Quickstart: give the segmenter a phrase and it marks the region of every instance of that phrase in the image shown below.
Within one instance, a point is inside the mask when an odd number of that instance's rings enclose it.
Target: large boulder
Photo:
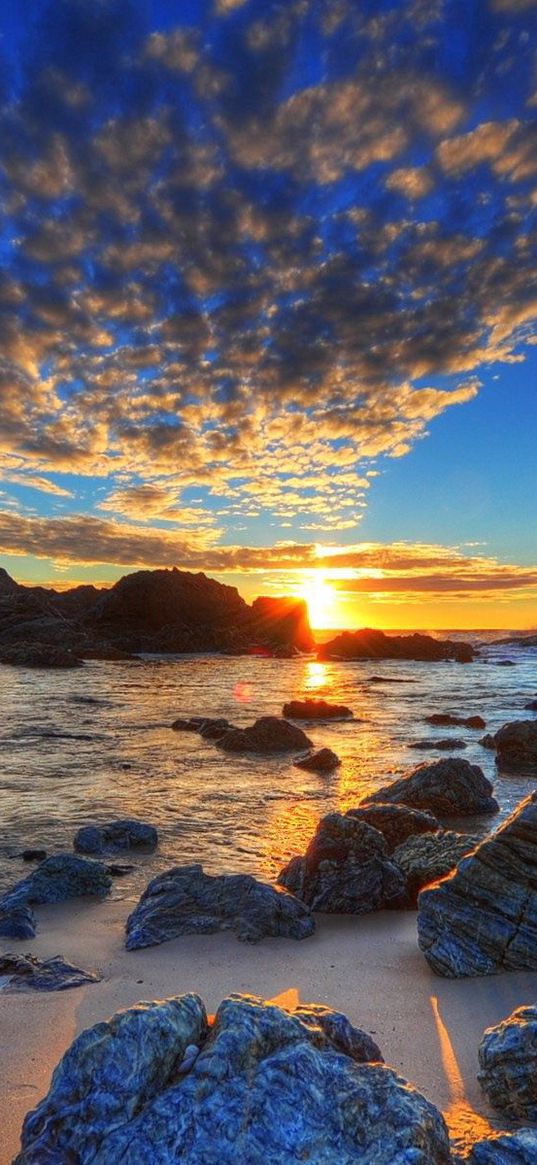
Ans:
[[[109,893],[112,882],[109,874],[103,864],[87,860],[68,853],[64,853],[47,858],[41,863],[26,877],[5,893],[0,900],[0,910],[11,911],[13,907],[23,907],[29,904],[39,904],[54,903],[81,896],[93,896],[102,897]]]
[[[503,771],[528,772],[537,774],[537,720],[532,720],[509,722],[494,734],[493,738],[498,767]]]
[[[432,814],[412,808],[403,804],[377,804],[371,805],[366,803],[355,809],[348,810],[346,815],[362,821],[379,831],[383,836],[390,854],[409,837],[425,833],[429,834],[438,830],[440,824]]]
[[[311,752],[294,760],[294,766],[305,770],[321,773],[326,773],[332,771],[341,764],[339,757],[330,748],[323,748],[319,750]]]
[[[387,635],[376,629],[365,628],[354,632],[345,631],[319,647],[318,658],[322,660],[335,658],[344,659],[404,659],[420,661],[433,661],[454,660],[460,662],[471,662],[475,656],[474,649],[468,643],[436,639],[430,636],[417,633],[404,636]]]
[[[308,698],[304,700],[293,700],[283,705],[282,715],[288,718],[314,721],[319,720],[348,719],[353,717],[352,710],[341,704],[333,704],[323,699]]]
[[[203,934],[232,929],[242,941],[255,942],[269,935],[302,939],[314,933],[314,921],[305,905],[292,896],[247,874],[212,876],[205,874],[200,864],[173,868],[152,880],[127,920],[126,929],[127,936],[126,945],[129,950],[158,944],[185,934]]]
[[[81,659],[74,654],[71,650],[52,644],[20,642],[6,646],[2,646],[0,650],[0,663],[15,666],[35,668],[51,668],[60,669],[77,668],[83,666]]]
[[[24,1122],[21,1151],[14,1165],[97,1165],[150,1163],[154,1165],[264,1165],[286,1165],[300,1161],[318,1165],[451,1165],[447,1128],[439,1111],[392,1070],[377,1062],[364,1062],[364,1035],[329,1009],[305,1006],[291,1013],[250,996],[231,996],[220,1005],[211,1027],[200,997],[189,995],[156,1003],[141,1003],[80,1034],[54,1071],[50,1092]]]
[[[453,817],[498,812],[499,805],[492,795],[492,786],[479,766],[473,765],[461,758],[450,757],[434,762],[421,764],[400,779],[368,796],[368,802],[386,802],[401,803],[422,810],[429,811],[441,817]]]
[[[36,933],[36,921],[33,913],[28,905],[22,904],[5,905],[0,900],[0,937],[19,939],[34,938]]]
[[[464,1165],[534,1165],[537,1161],[537,1129],[525,1128],[512,1133],[503,1133],[477,1142],[473,1147]]]
[[[226,751],[233,752],[250,752],[267,754],[311,748],[312,742],[301,729],[283,719],[277,717],[267,716],[258,719],[254,724],[243,729],[239,728],[233,728],[226,732],[217,742],[218,746]]]
[[[292,858],[278,876],[278,881],[314,911],[359,914],[377,910],[388,906],[404,892],[405,877],[389,857],[386,843],[381,833],[364,822],[347,815],[333,813],[324,817],[319,823],[317,830],[304,855]]]
[[[267,597],[261,596],[254,601],[251,610],[253,634],[261,642],[268,645],[287,647],[303,652],[309,652],[314,646],[314,640],[309,623],[306,601],[292,597]]]
[[[491,974],[503,970],[537,970],[537,792],[523,802],[496,832],[486,839],[469,855],[463,858],[454,872],[438,884],[423,891],[419,896],[418,942],[429,964],[436,973],[451,978]]]
[[[144,852],[152,852],[158,844],[158,833],[154,826],[132,819],[125,819],[98,825],[82,826],[77,832],[74,839],[74,848],[79,852],[90,854],[101,854],[112,851],[136,850]]]
[[[492,1106],[500,1111],[506,1120],[532,1122],[537,1124],[537,1005],[529,1005],[518,1009],[499,1025],[486,1029],[479,1048],[480,1069],[478,1079]]]
[[[454,869],[465,855],[472,851],[481,839],[475,835],[458,833],[447,830],[440,830],[435,833],[430,832],[411,836],[394,850],[393,859],[403,872],[406,880],[406,888],[404,897],[400,904],[410,909],[416,909],[419,893],[426,886],[444,877]]]
[[[25,955],[6,954],[0,957],[0,977],[7,977],[10,981],[2,987],[2,993],[16,993],[28,991],[59,991],[74,988],[86,983],[99,982],[101,977],[98,973],[82,970],[58,956],[43,960],[29,954]]]

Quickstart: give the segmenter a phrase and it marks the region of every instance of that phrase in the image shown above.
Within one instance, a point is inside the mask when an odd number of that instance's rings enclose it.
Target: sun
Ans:
[[[327,580],[323,572],[315,570],[304,573],[303,579],[297,586],[297,595],[307,602],[310,623],[313,628],[321,629],[333,626],[337,608],[337,599],[334,589]]]

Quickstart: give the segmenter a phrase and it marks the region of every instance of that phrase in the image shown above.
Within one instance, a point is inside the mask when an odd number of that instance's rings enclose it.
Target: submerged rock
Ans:
[[[398,780],[369,796],[368,802],[387,802],[402,803],[418,809],[429,810],[441,817],[452,817],[479,814],[496,813],[500,807],[492,795],[492,786],[479,766],[471,764],[463,758],[449,758],[422,764]]]
[[[412,742],[407,746],[413,749],[426,751],[433,750],[446,751],[467,749],[466,742],[460,738],[431,738]]]
[[[498,1025],[486,1030],[479,1048],[480,1069],[478,1079],[490,1102],[507,1120],[532,1122],[537,1123],[537,1005],[529,1005],[518,1009]]]
[[[31,848],[27,848],[21,852],[20,856],[24,862],[36,861],[40,862],[46,859],[47,853],[45,849]]]
[[[231,929],[243,941],[256,942],[267,936],[277,936],[301,939],[313,934],[315,924],[309,910],[296,898],[247,874],[213,876],[205,874],[201,865],[172,868],[151,881],[126,922],[126,945],[129,950],[158,944],[185,934],[204,934]]]
[[[412,808],[402,804],[377,804],[371,805],[367,803],[355,809],[348,810],[346,815],[362,821],[376,829],[383,835],[387,845],[388,853],[391,853],[408,838],[415,835],[438,831],[439,823],[432,814]]]
[[[297,699],[283,705],[282,716],[293,719],[312,720],[343,719],[353,718],[353,714],[351,709],[344,705],[332,704],[322,699],[307,698],[301,701]]]
[[[478,1142],[474,1145],[467,1159],[466,1165],[534,1165],[537,1161],[537,1129],[525,1128],[512,1133],[503,1133]]]
[[[75,1040],[56,1068],[48,1095],[24,1121],[21,1151],[14,1165],[68,1165],[140,1164],[181,1165],[287,1165],[297,1161],[320,1165],[451,1165],[447,1129],[439,1110],[383,1063],[362,1062],[366,1038],[341,1015],[309,1004],[290,1013],[251,996],[230,996],[218,1009],[211,1028],[201,998],[189,995],[156,1003],[142,1003],[86,1031]],[[180,1070],[189,1047],[200,1048],[186,1074]]]
[[[463,726],[480,729],[486,727],[486,722],[480,715],[472,715],[468,717],[462,717],[444,713],[436,713],[431,715],[424,717],[424,721],[434,726]]]
[[[533,711],[537,712],[537,700],[531,700],[530,702],[525,705],[524,706],[524,710]]]
[[[386,843],[381,833],[370,825],[349,815],[331,813],[321,820],[304,856],[292,858],[278,876],[278,881],[315,911],[359,914],[377,910],[387,906],[404,891],[405,881],[400,869],[390,860]]]
[[[48,857],[24,879],[19,882],[0,899],[0,910],[10,910],[14,907],[26,906],[30,903],[40,904],[60,902],[70,898],[88,895],[102,897],[109,893],[111,885],[111,877],[101,863],[88,861],[67,853]]]
[[[503,970],[537,970],[537,792],[523,802],[495,833],[486,839],[469,855],[463,858],[454,872],[437,885],[422,891],[418,904],[418,943],[435,973],[452,978],[490,974]]]
[[[520,771],[537,773],[537,721],[533,720],[511,722],[503,726],[493,737],[498,767],[503,771]]]
[[[0,937],[19,939],[33,938],[36,933],[36,920],[29,906],[23,904],[19,905],[4,905],[0,900]]]
[[[400,904],[410,909],[416,909],[419,892],[426,886],[444,877],[456,867],[461,859],[478,845],[481,839],[475,835],[463,834],[445,830],[441,830],[437,832],[411,836],[394,851],[393,860],[399,865],[405,876],[406,886],[404,897]]]
[[[59,991],[77,987],[88,982],[99,982],[101,978],[100,974],[83,970],[64,960],[59,956],[43,960],[29,954],[25,955],[6,954],[0,957],[0,976],[9,976],[9,983],[2,988],[2,994],[35,990],[40,991]]]
[[[293,762],[294,766],[310,771],[323,773],[333,771],[333,769],[339,766],[341,762],[339,757],[330,748],[323,748],[319,750],[297,758]]]
[[[235,752],[251,752],[269,754],[307,748],[311,747],[312,742],[301,729],[291,724],[287,720],[276,717],[267,716],[259,719],[252,725],[244,729],[236,728],[230,730],[217,742],[219,746],[226,751]]]
[[[111,851],[140,850],[147,852],[154,850],[158,843],[158,833],[154,826],[132,819],[126,819],[98,825],[81,827],[77,832],[74,839],[74,848],[79,852],[90,854],[100,854]]]

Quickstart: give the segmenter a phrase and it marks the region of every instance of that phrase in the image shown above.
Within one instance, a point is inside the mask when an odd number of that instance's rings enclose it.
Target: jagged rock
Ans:
[[[302,757],[296,758],[293,763],[295,767],[315,772],[329,772],[341,764],[339,757],[330,748],[323,748],[317,751],[312,752]]]
[[[492,1106],[501,1111],[505,1119],[537,1123],[537,1005],[529,1005],[518,1009],[499,1025],[486,1029],[479,1048],[480,1069],[478,1079]]]
[[[218,1009],[211,1028],[200,997],[191,995],[154,1003],[142,1003],[85,1032],[76,1039],[55,1069],[49,1093],[24,1122],[21,1151],[14,1165],[68,1165],[140,1164],[181,1165],[287,1165],[299,1161],[320,1165],[451,1165],[447,1128],[438,1109],[382,1063],[361,1063],[350,1057],[363,1038],[344,1018],[322,1008],[304,1007],[290,1013],[250,996],[230,996]],[[189,1046],[201,1049],[186,1074],[178,1071]]]
[[[134,820],[126,819],[99,825],[81,827],[77,832],[74,839],[74,847],[76,851],[88,854],[100,854],[111,851],[124,850],[141,850],[146,852],[154,850],[158,843],[158,833],[154,826]]]
[[[534,1165],[537,1161],[537,1129],[525,1128],[512,1133],[504,1133],[477,1142],[473,1147],[466,1161],[466,1165]]]
[[[267,597],[261,596],[254,601],[251,610],[252,620],[255,633],[262,643],[295,649],[301,652],[309,652],[314,646],[314,640],[309,623],[307,605],[305,601],[291,597]]]
[[[0,936],[9,938],[20,939],[34,938],[36,931],[36,923],[34,915],[29,906],[23,904],[19,905],[7,906],[0,900]]]
[[[243,941],[256,942],[269,935],[302,939],[314,933],[314,921],[308,909],[294,897],[247,874],[212,876],[205,874],[200,864],[173,868],[158,876],[150,882],[126,923],[126,945],[129,950],[158,944],[185,934],[201,934],[230,929]]]
[[[499,768],[504,771],[523,771],[537,772],[537,721],[530,720],[512,722],[503,726],[493,737],[496,750],[496,759]]]
[[[421,892],[418,904],[418,942],[427,960],[436,973],[451,978],[491,974],[504,970],[537,970],[537,792],[524,801],[494,834],[487,838],[469,855],[462,860],[454,872],[437,885]]]
[[[344,705],[332,704],[325,700],[309,698],[301,701],[297,700],[291,701],[283,705],[282,715],[291,719],[312,720],[348,719],[354,717],[351,709]]]
[[[231,752],[251,752],[267,754],[308,748],[312,745],[311,741],[301,729],[283,719],[267,716],[259,719],[252,725],[244,729],[236,728],[230,730],[217,742],[219,747]]]
[[[234,728],[226,718],[205,720],[199,729],[200,736],[204,739],[219,741],[227,732]]]
[[[532,711],[536,711],[537,713],[537,700],[532,700],[524,706],[524,710]]]
[[[437,832],[411,836],[394,850],[393,859],[403,872],[406,880],[406,888],[400,905],[410,909],[416,909],[419,892],[426,886],[444,877],[456,867],[461,859],[478,845],[481,839],[477,835],[464,834],[443,830]]]
[[[366,803],[358,808],[348,810],[346,816],[352,817],[364,822],[380,832],[383,836],[390,854],[409,837],[420,834],[435,832],[439,829],[439,822],[432,814],[411,808],[405,805],[387,804],[380,804],[370,805]]]
[[[182,718],[178,718],[172,723],[171,727],[174,731],[195,732],[199,732],[203,724],[212,723],[209,718],[200,717],[196,717]]]
[[[9,977],[9,982],[2,987],[2,994],[23,992],[28,990],[47,991],[60,991],[76,987],[88,982],[99,982],[101,978],[100,974],[83,970],[64,960],[59,956],[43,960],[29,954],[25,955],[6,954],[0,957],[0,977]]]
[[[438,639],[422,634],[415,634],[404,636],[389,636],[378,630],[366,628],[355,632],[346,631],[319,647],[318,658],[322,660],[334,658],[351,659],[404,659],[420,661],[431,661],[454,660],[460,662],[471,662],[475,657],[474,649],[467,643]]]
[[[291,859],[278,876],[278,881],[315,911],[359,914],[377,910],[387,906],[404,891],[404,877],[398,867],[390,860],[386,843],[381,833],[364,822],[347,815],[332,812],[321,820],[305,854]]]
[[[424,721],[434,726],[465,726],[471,728],[486,728],[486,722],[480,715],[474,715],[467,717],[460,717],[445,713],[436,713],[431,715],[424,717]]]
[[[400,779],[374,793],[367,798],[369,803],[382,802],[402,803],[418,809],[432,812],[440,817],[495,813],[500,808],[492,795],[492,786],[479,767],[461,758],[450,757],[434,762],[421,764]]]
[[[100,863],[86,860],[67,853],[48,857],[30,874],[5,893],[0,900],[0,909],[11,911],[13,907],[26,906],[31,903],[39,904],[60,902],[70,898],[89,895],[101,897],[107,895],[111,886],[111,879],[104,866]]]
[[[445,751],[466,749],[467,746],[465,740],[458,738],[441,738],[439,739],[431,738],[408,743],[409,748],[426,751],[433,750]]]
[[[49,644],[21,642],[7,646],[2,646],[0,650],[0,663],[15,666],[38,668],[77,668],[83,666],[82,661],[71,650]]]

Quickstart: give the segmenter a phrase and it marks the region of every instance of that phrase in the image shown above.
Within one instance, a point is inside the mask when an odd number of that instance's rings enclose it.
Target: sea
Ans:
[[[442,632],[440,636],[466,640],[480,649],[473,664],[394,661],[318,662],[314,655],[287,660],[211,655],[151,657],[125,662],[88,661],[80,670],[52,671],[0,666],[2,702],[0,789],[0,889],[7,888],[31,869],[18,855],[26,847],[41,847],[51,854],[71,849],[78,827],[130,816],[154,824],[160,833],[156,853],[125,858],[135,869],[114,883],[115,896],[137,895],[157,872],[173,866],[200,862],[208,873],[248,872],[271,881],[291,855],[304,851],[322,815],[355,807],[376,789],[422,763],[447,754],[411,749],[418,739],[452,736],[465,739],[466,750],[455,753],[480,766],[493,783],[501,811],[495,818],[459,819],[453,827],[483,834],[499,823],[534,786],[521,774],[499,775],[493,753],[478,743],[484,732],[493,733],[506,722],[534,717],[523,705],[537,696],[537,648],[498,644],[509,632]],[[281,715],[285,701],[310,696],[348,705],[354,713],[354,720],[303,725],[315,747],[328,746],[338,754],[342,763],[329,777],[294,768],[292,755],[262,756],[228,754],[193,733],[174,732],[170,726],[177,717],[199,716],[224,717],[241,727],[264,715]],[[433,712],[483,716],[487,729],[431,728],[423,719]],[[404,682],[370,682],[373,675]],[[336,634],[332,631],[317,635],[318,643]],[[515,666],[498,666],[507,659]]]

